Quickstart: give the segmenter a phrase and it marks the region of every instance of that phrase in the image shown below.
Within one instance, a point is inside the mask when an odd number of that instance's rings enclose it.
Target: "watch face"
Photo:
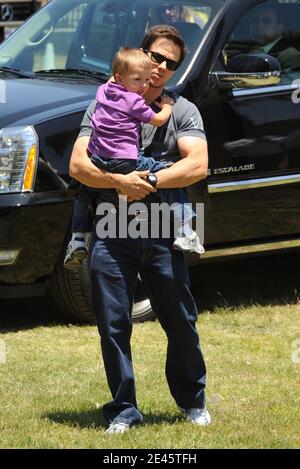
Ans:
[[[154,174],[149,174],[148,176],[148,180],[151,185],[155,186],[157,182],[157,176]]]

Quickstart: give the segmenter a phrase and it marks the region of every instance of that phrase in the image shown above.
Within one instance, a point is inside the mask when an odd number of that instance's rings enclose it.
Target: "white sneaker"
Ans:
[[[200,254],[204,254],[205,250],[196,232],[193,232],[192,234],[188,236],[180,237],[176,238],[173,244],[173,248],[177,250],[193,252]]]
[[[82,260],[86,258],[88,254],[87,244],[84,238],[76,238],[69,242],[66,255],[64,261],[64,268],[71,270],[78,270],[81,264]]]
[[[207,409],[205,408],[192,408],[188,409],[182,409],[187,421],[200,426],[206,426],[210,424],[211,422],[211,417]]]
[[[114,422],[111,422],[107,430],[106,429],[106,433],[115,434],[122,434],[127,431],[128,431],[130,427],[129,424],[118,422],[112,421]]]

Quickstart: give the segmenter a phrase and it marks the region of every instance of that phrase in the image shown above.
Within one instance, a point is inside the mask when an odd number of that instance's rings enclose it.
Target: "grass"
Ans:
[[[1,337],[5,339],[7,362],[0,366],[1,379],[0,446],[7,448],[216,448],[224,447],[279,448],[299,447],[299,378],[300,364],[294,363],[291,358],[293,341],[299,337],[299,321],[300,305],[261,308],[256,306],[235,311],[219,310],[213,314],[205,313],[200,316],[198,323],[208,368],[208,382],[207,399],[213,418],[211,427],[200,429],[184,422],[169,394],[164,375],[165,338],[157,322],[134,325],[133,349],[139,404],[146,420],[143,425],[122,436],[107,436],[100,411],[101,406],[109,397],[99,347],[98,335],[94,327],[61,325],[7,333]]]
[[[213,418],[211,427],[200,428],[184,422],[169,393],[164,374],[166,340],[158,322],[135,324],[132,341],[138,400],[144,418],[144,424],[123,435],[107,435],[101,413],[101,405],[110,399],[101,357],[98,334],[95,326],[79,326],[31,318],[27,323],[19,319],[3,319],[1,338],[6,348],[6,363],[0,363],[0,448],[141,448],[154,449],[175,448],[295,448],[300,446],[299,425],[300,396],[299,392],[300,352],[295,354],[296,362],[292,358],[296,341],[300,339],[300,305],[296,297],[290,304],[279,301],[272,304],[254,303],[257,298],[243,291],[244,305],[240,305],[240,297],[234,299],[228,295],[228,285],[219,283],[221,276],[219,267],[215,285],[226,305],[207,308],[199,315],[198,326],[208,371],[207,402]],[[212,267],[208,267],[199,291],[205,286]],[[262,267],[258,262],[257,281]],[[266,277],[263,269],[261,280]],[[276,273],[273,278],[276,285]]]

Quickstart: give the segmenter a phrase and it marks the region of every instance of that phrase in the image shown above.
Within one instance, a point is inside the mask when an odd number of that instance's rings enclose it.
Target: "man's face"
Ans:
[[[161,8],[161,17],[163,22],[168,24],[169,23],[175,22],[179,20],[180,16],[180,6],[178,5],[166,5]]]
[[[150,52],[158,53],[166,58],[174,61],[179,62],[181,54],[181,50],[180,47],[170,40],[165,38],[158,38],[153,42],[149,48]],[[150,82],[150,87],[157,88],[163,87],[166,82],[174,75],[175,71],[168,70],[166,61],[162,61],[161,63],[157,63],[157,62],[153,56],[151,58],[151,53],[148,53],[151,59],[152,65],[152,70]]]
[[[269,40],[276,39],[281,32],[282,28],[278,20],[276,12],[270,8],[266,8],[257,12],[252,20],[252,24],[254,29],[254,34],[259,38],[263,38]]]

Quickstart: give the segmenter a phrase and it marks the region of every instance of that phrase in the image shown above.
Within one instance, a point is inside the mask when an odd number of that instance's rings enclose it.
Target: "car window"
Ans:
[[[113,58],[118,48],[125,45],[138,47],[146,31],[153,25],[165,23],[174,25],[181,33],[187,44],[188,52],[186,63],[197,48],[200,40],[217,13],[224,5],[224,0],[191,0],[171,2],[158,0],[51,0],[46,7],[41,10],[2,44],[0,46],[0,66],[11,67],[21,70],[32,72],[53,69],[82,69],[110,74]],[[185,69],[184,65],[175,75],[174,80],[178,79]]]
[[[47,36],[48,32],[51,31],[46,40],[41,40],[41,43],[32,47],[33,57],[33,66],[32,71],[55,68],[65,68],[72,43],[76,32],[87,5],[86,3],[81,3],[70,9],[70,10],[50,26],[48,22],[43,29],[37,33],[33,39],[33,42],[39,42],[39,37],[42,39]]]
[[[235,27],[227,43],[222,52],[225,68],[228,61],[234,56],[239,54],[254,53],[265,53],[273,56],[279,61],[281,68],[281,83],[287,83],[300,78],[300,0],[271,0],[262,3],[249,11]]]

